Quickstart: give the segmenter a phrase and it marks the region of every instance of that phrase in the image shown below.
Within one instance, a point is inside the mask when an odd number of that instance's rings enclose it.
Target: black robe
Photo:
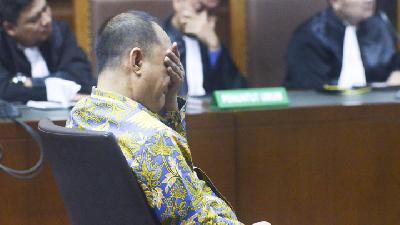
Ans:
[[[82,86],[80,93],[90,93],[91,88],[94,83],[91,71],[91,66],[85,54],[77,45],[74,35],[65,23],[52,21],[52,33],[48,40],[38,46],[41,53],[47,64],[50,73],[49,77],[58,77],[64,79],[74,81]],[[46,100],[46,89],[43,82],[40,82],[32,88],[27,88],[22,85],[12,83],[11,80],[17,73],[21,73],[29,77],[31,76],[31,66],[23,52],[18,46],[15,40],[8,36],[4,30],[0,28],[0,98],[5,100],[14,101],[25,102],[29,100]]]
[[[344,23],[337,17],[332,8],[328,8],[313,17],[298,27],[293,36],[287,50],[286,61],[287,71],[284,85],[289,88],[306,89],[316,89],[320,88],[325,84],[337,85],[341,70],[345,29]],[[390,25],[377,15],[376,15],[359,24],[357,31],[357,36],[360,48],[361,56],[365,71],[366,79],[367,83],[374,82],[385,81],[393,70],[398,69],[398,57],[396,49],[394,36],[390,29]]]
[[[243,88],[247,86],[246,81],[237,68],[232,59],[230,55],[228,50],[223,45],[222,47],[220,55],[214,67],[211,66],[209,59],[207,46],[203,43],[199,41],[202,61],[203,69],[203,87],[207,95],[212,93],[215,90],[219,90],[239,88]],[[185,44],[182,37],[182,33],[174,28],[171,22],[172,16],[166,20],[164,24],[164,28],[170,38],[172,42],[177,42],[180,53],[180,58],[183,65],[186,70],[186,57]],[[187,79],[183,83],[179,93],[182,96],[186,96],[188,89]]]

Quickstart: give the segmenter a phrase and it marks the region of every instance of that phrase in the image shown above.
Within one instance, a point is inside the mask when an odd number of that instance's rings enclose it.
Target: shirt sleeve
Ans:
[[[185,118],[186,108],[186,102],[187,101],[182,98],[178,97],[178,99],[179,111],[170,111],[164,112],[160,115],[158,117],[163,123],[177,132],[184,137],[186,137],[186,122]]]
[[[222,50],[220,49],[222,48],[219,48],[215,50],[209,50],[208,54],[209,58],[209,60],[211,67],[214,67],[216,64],[218,60]]]
[[[38,87],[28,88],[23,86],[19,84],[15,84],[11,82],[12,75],[8,69],[0,62],[0,98],[4,100],[11,101],[26,102],[29,100],[46,100],[46,89],[43,87]]]
[[[216,195],[205,182],[199,179],[193,169],[191,158],[186,139],[175,136],[171,133],[165,132],[159,132],[144,142],[136,152],[132,152],[132,160],[130,164],[133,169],[146,196],[149,204],[153,209],[162,224],[241,224],[237,219],[234,213],[227,203]],[[129,142],[136,139],[133,137],[125,139],[127,142],[121,146],[130,146]],[[135,146],[134,141],[131,146]]]
[[[179,111],[180,112],[175,111],[173,112],[166,112],[162,118],[160,118],[164,124],[165,124],[180,134],[184,137],[186,137],[186,129],[185,124],[186,126],[185,119],[185,112]]]

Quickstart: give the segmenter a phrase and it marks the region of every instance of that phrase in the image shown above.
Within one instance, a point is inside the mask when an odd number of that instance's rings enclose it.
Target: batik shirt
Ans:
[[[114,93],[102,91],[94,87],[91,96],[80,101],[73,109],[67,122],[67,127],[73,127],[90,130],[101,131],[110,131],[115,135],[119,145],[127,161],[137,178],[140,185],[146,196],[147,201],[162,224],[240,224],[228,203],[219,197],[204,181],[199,179],[194,170],[191,156],[186,138],[183,120],[184,116],[183,112],[173,112],[165,113],[164,117],[151,112],[142,105],[126,97]]]

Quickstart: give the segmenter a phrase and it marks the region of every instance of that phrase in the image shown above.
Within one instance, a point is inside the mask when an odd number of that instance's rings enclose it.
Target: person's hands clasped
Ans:
[[[197,13],[195,12],[186,12],[184,20],[185,24],[183,32],[189,34],[196,36],[199,40],[206,44],[210,50],[216,49],[220,47],[220,42],[215,30],[217,18],[214,16],[210,16],[206,10]]]
[[[167,50],[165,60],[164,58],[164,63],[167,69],[167,72],[170,77],[170,82],[166,96],[165,105],[165,111],[178,111],[177,97],[179,89],[184,79],[185,73],[183,66],[180,60],[180,56],[176,42],[174,42],[171,47],[171,48]]]

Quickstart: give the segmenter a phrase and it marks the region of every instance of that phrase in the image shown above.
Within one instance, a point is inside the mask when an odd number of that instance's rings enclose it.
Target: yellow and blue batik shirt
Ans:
[[[81,100],[72,110],[66,126],[89,130],[104,131],[110,131],[115,135],[119,145],[128,163],[137,177],[139,183],[147,198],[147,202],[152,208],[162,224],[240,224],[231,208],[224,200],[217,196],[217,192],[213,187],[213,191],[204,181],[199,179],[192,164],[192,160],[185,134],[185,129],[183,123],[184,114],[179,112],[169,112],[163,117],[153,113],[139,103],[120,95],[94,88],[91,96]]]

